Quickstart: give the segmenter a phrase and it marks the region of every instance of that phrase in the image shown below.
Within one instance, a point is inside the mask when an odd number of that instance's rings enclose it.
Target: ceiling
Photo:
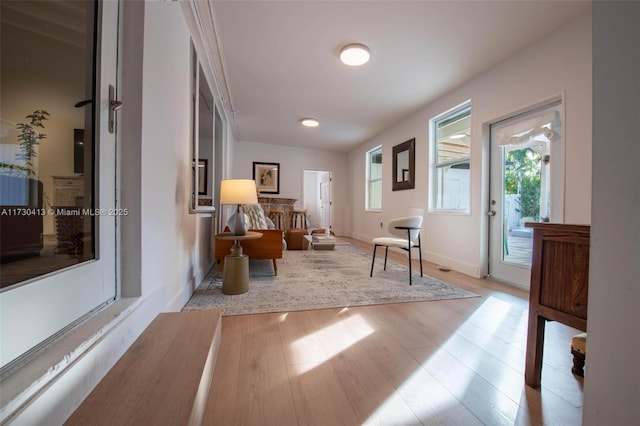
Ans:
[[[57,1],[30,1],[2,0],[0,11],[0,22],[4,25],[44,36],[77,47],[84,48],[86,40],[86,20],[89,3],[71,0]]]
[[[214,1],[210,0],[224,75],[229,93],[229,109],[233,109],[234,127],[238,140],[342,151],[346,151],[378,134],[427,104],[589,10],[589,2],[563,1]],[[371,61],[362,67],[349,67],[340,62],[338,56],[342,46],[354,42],[366,44],[371,52]],[[318,128],[305,128],[299,122],[304,117],[315,117],[321,122]]]

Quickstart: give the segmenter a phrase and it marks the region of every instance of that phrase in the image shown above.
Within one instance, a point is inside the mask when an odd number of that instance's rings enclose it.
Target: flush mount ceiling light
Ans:
[[[317,119],[313,118],[306,118],[301,120],[302,125],[306,126],[307,127],[316,127],[319,125],[319,121]]]
[[[343,63],[350,66],[359,66],[363,65],[369,61],[370,55],[368,47],[362,44],[355,43],[344,46],[341,50],[340,54],[340,58]]]

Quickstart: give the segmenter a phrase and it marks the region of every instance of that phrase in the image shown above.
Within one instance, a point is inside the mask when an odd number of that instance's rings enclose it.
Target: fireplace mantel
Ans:
[[[290,228],[293,209],[295,203],[298,199],[275,197],[258,196],[258,201],[264,211],[266,216],[270,218],[278,228],[286,232]]]
[[[293,206],[297,199],[285,198],[275,197],[271,197],[259,196],[257,201],[261,204],[276,205],[289,205]]]

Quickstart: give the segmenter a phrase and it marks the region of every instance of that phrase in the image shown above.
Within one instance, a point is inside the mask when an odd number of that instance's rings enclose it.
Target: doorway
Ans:
[[[304,170],[303,183],[303,208],[307,210],[307,218],[309,229],[326,228],[333,228],[332,195],[332,176],[330,171],[326,171]]]
[[[490,125],[490,161],[489,236],[489,275],[498,280],[510,283],[525,289],[529,288],[533,237],[531,228],[526,227],[526,222],[542,222],[557,221],[559,208],[562,203],[557,194],[562,195],[562,191],[557,191],[563,181],[561,101],[557,100],[512,116]]]

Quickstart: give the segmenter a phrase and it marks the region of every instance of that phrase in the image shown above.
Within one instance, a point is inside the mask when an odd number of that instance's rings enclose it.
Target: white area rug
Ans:
[[[384,253],[380,249],[376,261],[373,277],[369,277],[371,262],[371,254],[349,245],[338,245],[334,251],[305,250],[301,251],[284,251],[282,260],[278,260],[278,276],[273,275],[272,262],[268,260],[250,260],[250,281],[248,293],[237,295],[226,295],[221,292],[221,279],[217,279],[215,268],[207,275],[183,310],[219,309],[223,315],[233,315],[293,311],[378,304],[473,297],[477,295],[428,276],[420,277],[419,271],[413,270],[413,285],[409,286],[408,268],[388,259],[387,270],[383,272]]]

